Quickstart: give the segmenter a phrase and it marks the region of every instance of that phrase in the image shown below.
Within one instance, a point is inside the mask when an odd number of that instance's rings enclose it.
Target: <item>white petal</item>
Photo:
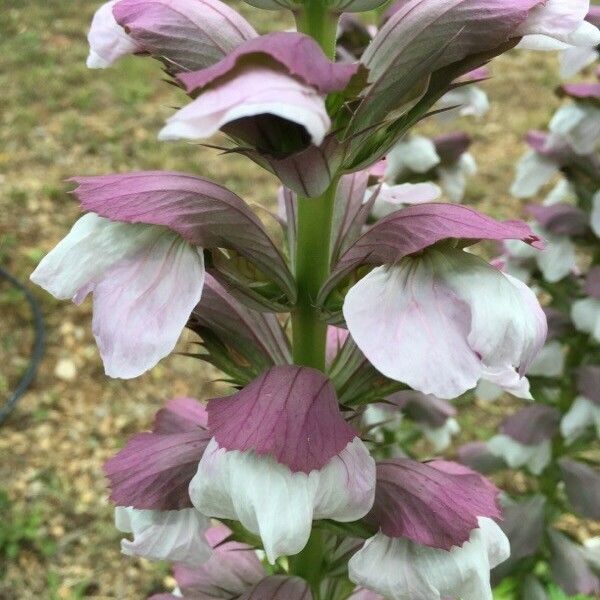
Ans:
[[[596,299],[591,297],[575,301],[571,309],[571,318],[576,328],[580,331],[590,334],[596,341],[600,342],[600,299]]]
[[[569,410],[564,416],[560,425],[561,434],[569,444],[573,443],[591,427],[595,427],[597,436],[600,439],[600,407],[582,396],[578,396],[573,403]]]
[[[550,440],[546,440],[537,445],[529,446],[521,443],[506,435],[501,434],[493,437],[487,442],[487,448],[493,454],[502,458],[511,468],[515,469],[523,467],[527,467],[529,471],[535,475],[540,475],[545,468],[550,462],[552,450]]]
[[[584,155],[590,154],[595,151],[600,139],[600,109],[593,106],[581,103],[570,103],[561,107],[555,114],[550,123],[549,128],[552,133],[560,139],[565,140],[573,149],[577,154]]]
[[[453,202],[460,203],[463,199],[465,194],[467,182],[466,177],[458,165],[451,167],[439,167],[437,171],[441,184],[449,199]]]
[[[115,522],[118,529],[127,533],[133,533],[133,540],[123,539],[121,543],[122,552],[127,555],[138,556],[153,560],[165,560],[181,562],[191,567],[198,566],[206,561],[211,556],[212,550],[205,537],[205,532],[210,526],[210,521],[196,510],[192,508],[175,511],[138,510],[131,507],[117,507],[115,511]]]
[[[421,546],[403,538],[393,539],[379,533],[368,540],[363,547],[349,560],[349,576],[354,583],[371,589],[391,600],[439,600],[449,596],[469,600],[492,600],[489,572],[492,568],[507,559],[510,553],[508,540],[500,528],[491,519],[479,518],[479,528],[472,531],[470,540],[461,547],[447,551]]]
[[[94,288],[93,330],[104,363],[106,374],[112,377],[130,378],[138,376],[155,365],[173,350],[194,308],[201,298],[205,272],[202,251],[192,246],[173,232],[163,229],[153,243],[131,257],[120,261],[110,268]]]
[[[585,47],[569,47],[562,52],[560,58],[560,74],[563,79],[569,79],[597,60],[599,56],[597,51],[593,49]]]
[[[310,535],[313,518],[329,518],[341,521],[352,521],[361,518],[370,510],[374,499],[375,477],[375,463],[360,440],[354,439],[338,457],[334,457],[323,469],[306,474],[301,472],[295,473],[270,457],[258,456],[251,452],[228,451],[221,449],[213,438],[209,444],[200,462],[198,471],[190,483],[190,496],[195,507],[201,512],[217,518],[237,519],[250,531],[260,536],[268,559],[272,564],[279,556],[296,554],[304,548]]]
[[[108,67],[121,57],[139,51],[139,47],[125,32],[118,24],[113,16],[112,9],[118,0],[111,0],[100,7],[96,12],[93,18],[88,36],[90,50],[87,62],[88,68],[95,69]]]
[[[413,136],[398,143],[387,155],[387,165],[385,175],[385,179],[392,182],[403,173],[407,170],[417,173],[425,173],[435,167],[440,163],[440,158],[437,153],[434,142],[431,140],[422,136]]]
[[[420,427],[425,437],[432,445],[435,452],[438,453],[447,449],[452,444],[452,437],[460,432],[460,427],[455,418],[449,418],[444,425],[438,428],[431,428],[421,424]]]
[[[495,369],[485,368],[483,372],[483,380],[487,381],[489,385],[497,386],[501,390],[514,396],[522,399],[531,400],[533,399],[530,392],[530,387],[528,379],[519,375],[515,368],[503,368]]]
[[[544,185],[546,185],[558,171],[558,168],[554,162],[547,158],[533,151],[529,151],[522,157],[517,165],[516,177],[513,183],[510,191],[512,195],[518,198],[530,198],[536,195]]]
[[[404,206],[431,202],[438,199],[441,195],[441,190],[438,185],[428,182],[415,184],[407,183],[396,185],[381,184],[372,209],[372,214],[375,219],[380,219],[400,209]],[[367,191],[366,198],[369,199],[374,191],[372,187]]]
[[[331,123],[326,111],[324,99],[312,88],[284,73],[261,67],[248,67],[222,83],[209,88],[189,104],[169,118],[166,125],[159,134],[160,140],[199,139],[209,137],[217,132],[222,126],[238,119],[265,114],[275,115],[304,127],[315,145],[320,145],[330,128]]]
[[[373,270],[350,289],[344,301],[343,311],[346,322],[354,340],[373,365],[386,376],[405,383],[426,394],[433,394],[441,398],[453,398],[476,386],[481,370],[480,360],[467,342],[470,326],[470,308],[436,280],[432,260],[407,258],[392,267],[380,267]]]
[[[533,376],[558,377],[563,374],[565,361],[565,354],[564,349],[561,343],[557,341],[552,341],[545,345],[531,365],[528,370],[528,375]]]
[[[42,260],[31,276],[31,280],[59,299],[71,299],[78,302],[83,301],[94,282],[99,281],[114,263],[137,252],[154,238],[160,228],[153,226],[113,222],[89,212],[78,220],[67,235]]]
[[[501,387],[493,383],[486,379],[481,379],[477,385],[475,392],[476,397],[480,400],[484,402],[493,402],[500,398],[503,395],[504,391]]]
[[[564,202],[570,202],[576,200],[575,190],[567,179],[561,179],[545,198],[543,203],[545,206],[549,206]]]

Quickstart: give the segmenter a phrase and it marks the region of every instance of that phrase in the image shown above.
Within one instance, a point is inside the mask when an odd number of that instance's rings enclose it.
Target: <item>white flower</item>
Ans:
[[[600,440],[600,407],[583,396],[578,396],[567,413],[563,416],[560,426],[561,433],[569,445],[573,443],[591,427],[595,427],[596,435]]]
[[[500,434],[491,438],[487,443],[487,447],[490,452],[496,456],[501,457],[511,468],[515,469],[525,467],[535,475],[540,475],[550,462],[552,452],[551,441],[547,439],[535,445],[526,445],[519,442],[507,435]]]

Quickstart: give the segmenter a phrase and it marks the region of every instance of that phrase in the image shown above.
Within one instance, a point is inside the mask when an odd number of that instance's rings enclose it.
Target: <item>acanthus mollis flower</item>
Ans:
[[[270,369],[255,381],[232,396],[212,400],[208,403],[209,429],[212,438],[199,464],[197,472],[190,484],[189,491],[194,506],[202,513],[215,518],[238,519],[246,529],[261,537],[268,559],[273,563],[279,556],[299,553],[308,541],[314,519],[331,519],[343,522],[354,521],[364,516],[372,506],[375,488],[375,464],[356,432],[344,419],[339,409],[333,386],[324,375],[310,368],[283,366]]]
[[[307,149],[310,145],[321,146],[332,125],[325,104],[326,94],[344,91],[360,70],[359,64],[332,63],[312,38],[297,32],[277,32],[251,39],[241,44],[218,63],[204,69],[178,75],[179,81],[194,100],[171,117],[159,135],[159,139],[200,139],[208,137],[221,129],[236,140],[250,145],[258,151],[279,158]]]
[[[385,179],[389,183],[418,179],[422,177],[438,181],[451,201],[459,202],[463,199],[466,189],[467,178],[477,173],[477,166],[473,157],[468,151],[472,141],[468,135],[462,132],[455,132],[430,139],[420,136],[407,137],[394,146],[386,157]]]
[[[491,438],[487,443],[488,450],[505,461],[509,467],[514,468],[526,467],[532,474],[539,475],[547,467],[551,460],[552,454],[552,440],[559,430],[560,414],[556,409],[545,405],[537,404],[521,410],[507,418],[502,424],[501,433]]]
[[[592,201],[591,222],[591,227],[596,236],[600,238],[600,190],[594,194]]]
[[[586,297],[575,301],[571,307],[571,319],[577,330],[581,331],[590,335],[596,342],[600,342],[600,276],[599,278],[600,269],[594,268],[588,274],[584,291],[589,295]]]
[[[549,124],[550,136],[547,143],[550,147],[566,143],[577,155],[588,155],[596,151],[600,140],[600,84],[572,84],[561,87],[562,93],[574,100],[560,107],[553,117]]]
[[[409,390],[398,392],[386,398],[386,402],[409,417],[423,433],[425,437],[432,445],[436,453],[444,450],[450,446],[453,436],[460,432],[460,427],[455,418],[457,411],[449,402],[436,397]]]
[[[93,329],[107,374],[112,377],[131,378],[143,373],[172,351],[193,310],[201,299],[205,275],[203,249],[229,248],[245,257],[274,281],[278,281],[293,297],[294,283],[285,261],[270,239],[259,220],[239,197],[228,190],[205,179],[181,173],[165,172],[137,172],[127,174],[76,178],[79,187],[74,192],[87,214],[80,218],[66,237],[40,262],[30,279],[57,297],[81,303],[90,292],[94,299]]]
[[[560,427],[561,433],[569,445],[587,432],[592,427],[595,431],[596,435],[600,440],[600,366],[588,365],[580,368],[577,377],[578,394],[572,406],[562,419]]]
[[[588,66],[595,62],[600,56],[598,52],[595,48],[579,47],[572,46],[562,51],[560,59],[560,73],[564,80],[572,77]],[[600,27],[600,7],[596,6],[591,6],[585,20],[596,27]]]
[[[122,550],[125,554],[140,556],[157,560],[172,560],[194,566],[204,563],[211,555],[211,547],[205,536],[210,524],[210,520],[193,508],[187,490],[190,481],[210,439],[206,430],[207,416],[204,407],[193,398],[178,398],[171,401],[157,413],[152,431],[134,436],[118,454],[107,462],[104,467],[112,489],[111,498],[116,505],[115,521],[117,528],[124,532],[133,534],[133,541],[122,540]]]
[[[217,525],[212,527],[205,532],[205,537],[212,550],[210,557],[201,566],[191,567],[181,564],[174,565],[174,576],[177,583],[177,590],[172,594],[158,594],[153,596],[148,600],[169,600],[179,598],[183,598],[187,600],[234,600],[260,582],[267,576],[266,572],[254,549],[248,545],[229,539],[232,533],[225,525]]]
[[[369,88],[365,91],[348,127],[347,135],[358,136],[353,142],[351,151],[357,155],[355,168],[362,164],[360,146],[365,143],[361,133],[387,120],[392,120],[419,103],[419,112],[425,112],[448,91],[453,81],[513,47],[525,36],[534,34],[591,47],[600,43],[600,31],[588,23],[580,30],[589,7],[589,0],[579,0],[572,6],[567,6],[560,0],[491,0],[485,1],[410,0],[398,2],[390,17],[374,38],[360,60],[369,70]],[[378,150],[384,154],[388,149],[384,143]]]
[[[148,54],[163,61],[170,72],[177,72],[203,68],[217,62],[242,42],[257,36],[251,25],[237,12],[218,0],[111,0],[100,7],[94,15],[88,36],[90,51],[87,63],[89,68],[106,68],[122,57],[131,54]]]
[[[546,334],[545,316],[533,292],[521,282],[504,274],[476,256],[460,249],[448,240],[469,240],[514,238],[537,244],[539,240],[524,223],[494,221],[466,207],[448,204],[429,204],[405,208],[379,221],[342,255],[320,293],[321,302],[326,305],[328,296],[337,284],[361,265],[379,265],[348,290],[343,306],[343,314],[353,339],[375,368],[389,378],[405,383],[418,391],[450,400],[475,387],[482,377],[511,390],[519,387],[528,368],[543,345]]]
[[[497,500],[497,489],[480,475],[461,465],[444,461],[435,461],[423,464],[407,459],[395,459],[377,463],[377,489],[374,507],[367,517],[368,522],[380,529],[349,561],[349,577],[354,583],[392,600],[428,600],[452,597],[468,600],[491,600],[490,569],[508,558],[510,551],[507,537],[493,520],[500,516]]]
[[[555,137],[551,140],[550,135],[544,132],[533,130],[526,135],[526,141],[531,149],[523,155],[517,166],[517,171],[515,179],[511,187],[511,194],[518,198],[532,198],[564,168],[567,167],[571,170],[580,170],[595,178],[600,177],[600,160],[596,153],[585,156],[577,154],[566,142]]]

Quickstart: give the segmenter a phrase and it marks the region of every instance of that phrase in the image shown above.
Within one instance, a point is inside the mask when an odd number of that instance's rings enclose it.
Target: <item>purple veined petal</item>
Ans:
[[[356,437],[321,469],[312,470],[309,474],[291,471],[289,467],[278,462],[271,456],[260,456],[252,451],[224,450],[213,437],[201,460],[196,474],[190,484],[189,493],[194,505],[200,512],[217,518],[239,520],[246,529],[260,536],[268,559],[273,565],[279,556],[296,554],[304,548],[310,536],[313,519],[331,519],[343,522],[351,522],[362,518],[372,507],[375,490],[375,463],[364,444]]]
[[[211,556],[212,550],[204,535],[210,524],[210,520],[191,507],[180,510],[159,511],[155,510],[138,510],[131,507],[117,507],[115,511],[115,523],[117,528],[124,532],[133,534],[133,540],[123,539],[121,543],[121,549],[124,554],[131,556],[139,556],[153,560],[168,560],[180,562],[193,566],[204,563]]]
[[[596,5],[590,5],[588,13],[584,19],[597,27],[600,27],[600,8]]]
[[[184,565],[175,565],[173,573],[184,598],[207,600],[217,599],[230,600],[237,597],[259,582],[266,576],[266,572],[256,553],[253,548],[242,543],[226,539],[231,535],[231,531],[223,525],[219,525],[210,528],[205,532],[205,536],[213,551],[211,555],[205,563],[195,568],[191,568]]]
[[[138,509],[161,510],[176,510],[192,506],[188,493],[188,485],[196,471],[200,460],[211,437],[206,430],[207,418],[206,410],[197,400],[190,398],[177,398],[167,403],[156,415],[152,432],[137,434],[130,439],[123,449],[105,463],[104,470],[112,488],[111,501],[120,506],[130,506]]]
[[[540,0],[518,0],[508,3],[502,0],[487,0],[484,4],[475,0],[466,1],[452,0],[412,0],[398,3],[397,8],[379,31],[362,57],[362,61],[369,70],[369,80],[372,84],[354,118],[350,131],[357,131],[382,120],[392,111],[400,107],[405,98],[434,72],[479,54],[505,51],[504,45],[512,40],[516,43],[515,31],[527,18],[531,9],[540,4]],[[472,70],[476,65],[468,65],[465,72]]]
[[[186,397],[178,397],[168,402],[165,407],[157,412],[152,429],[154,433],[161,434],[170,434],[187,432],[196,430],[200,427],[206,429],[208,421],[208,417],[205,407],[197,399]]]
[[[502,502],[502,511],[503,519],[499,523],[500,527],[504,532],[510,542],[511,554],[510,558],[494,569],[492,573],[492,581],[497,583],[507,576],[517,567],[521,564],[523,559],[536,553],[540,547],[544,535],[545,521],[546,498],[540,494],[519,502],[504,498]]]
[[[219,78],[232,73],[238,73],[240,68],[255,56],[258,62],[255,67],[266,64],[266,70],[273,70],[277,67],[298,80],[308,87],[323,95],[345,89],[361,67],[357,64],[332,63],[313,39],[301,33],[293,32],[275,32],[246,41],[231,52],[223,60],[211,67],[190,73],[183,73],[178,78],[183,84],[188,93],[194,94],[210,84],[214,85]]]
[[[295,472],[309,473],[315,469],[320,469],[342,450],[357,435],[355,430],[347,424],[340,412],[334,388],[325,375],[313,369],[288,365],[271,368],[253,382],[238,392],[230,396],[211,400],[207,408],[209,416],[209,430],[221,447],[229,450],[252,451],[259,456],[268,455]]]
[[[234,77],[220,80],[185,107],[181,109],[168,119],[166,125],[159,134],[160,140],[201,139],[210,137],[225,126],[245,118],[268,114],[273,115],[302,126],[306,131],[315,145],[321,145],[330,128],[331,123],[325,107],[323,96],[313,88],[285,73],[261,66],[246,65],[237,69]]]
[[[377,482],[375,504],[366,519],[387,536],[393,538],[406,538],[420,545],[448,550],[455,546],[460,546],[468,540],[472,530],[478,527],[478,517],[501,517],[497,502],[498,490],[480,475],[459,464],[459,471],[455,472],[442,461],[422,463],[407,459],[393,459],[377,463]]]
[[[308,583],[299,577],[277,575],[266,578],[242,595],[238,600],[312,600],[312,595]]]
[[[453,204],[431,203],[404,208],[379,221],[357,240],[341,257],[333,269],[332,274],[319,294],[319,299],[322,303],[330,292],[341,279],[358,267],[365,264],[376,266],[396,263],[406,256],[420,252],[438,242],[451,239],[478,241],[485,239],[492,240],[519,239],[538,248],[543,247],[539,239],[525,223],[518,221],[499,222],[470,208]]]
[[[291,353],[287,336],[279,322],[276,315],[258,312],[244,305],[237,300],[211,275],[207,274],[203,295],[199,304],[194,310],[188,323],[188,327],[201,335],[204,328],[208,328],[213,334],[217,335],[224,344],[236,349],[241,345],[246,349],[255,350],[263,356],[269,364],[287,364],[291,362]]]
[[[533,204],[528,206],[528,211],[538,222],[545,230],[558,235],[565,235],[572,236],[584,234],[588,229],[588,216],[582,210],[575,206],[564,203],[560,203],[548,206],[538,205]]]
[[[559,462],[567,495],[571,504],[580,515],[588,519],[600,520],[600,471],[583,463],[567,458],[563,458]]]
[[[242,43],[258,36],[251,25],[237,12],[219,0],[118,0],[113,6],[112,11],[114,18],[140,50],[164,61],[170,72],[177,72],[201,69],[216,63]]]
[[[570,595],[581,594],[593,595],[600,592],[600,580],[594,573],[587,563],[583,547],[572,541],[565,535],[553,529],[549,529],[548,534],[551,544],[552,557],[550,561],[553,577],[566,593]]]
[[[451,399],[475,387],[479,379],[497,373],[497,381],[519,379],[515,373],[518,367],[520,377],[543,346],[546,333],[545,317],[533,293],[521,283],[505,275],[471,254],[456,249],[430,250],[418,257],[406,258],[394,265],[376,268],[351,288],[344,301],[343,312],[349,330],[356,343],[376,369],[388,377],[405,383],[423,393]],[[401,343],[401,339],[412,339],[410,347]]]
[[[83,208],[115,221],[162,225],[176,232],[191,244],[204,248],[230,248],[252,260],[264,273],[268,274],[293,296],[295,285],[283,258],[268,235],[260,221],[243,200],[225,188],[206,179],[176,172],[147,171],[92,177],[80,177],[72,179],[79,185],[74,192]]]
[[[368,540],[363,547],[349,560],[349,577],[352,582],[376,592],[391,600],[430,600],[450,597],[465,600],[492,600],[489,570],[508,558],[510,550],[507,538],[495,522],[487,518],[480,518],[468,541],[460,547],[454,547],[449,551],[421,546],[409,540],[389,538],[380,532]]]
[[[80,219],[65,238],[41,262],[31,276],[32,280],[58,298],[82,302],[89,293],[94,293],[93,330],[107,374],[112,377],[130,378],[138,376],[155,365],[173,350],[191,312],[200,299],[204,281],[204,264],[202,250],[192,245],[167,228],[151,225],[116,223],[89,213]]]
[[[594,267],[590,269],[586,278],[584,290],[587,295],[591,297],[596,299],[600,299],[600,267]]]
[[[590,401],[600,407],[600,366],[593,365],[589,365],[579,368],[577,375],[577,386],[579,393]]]
[[[490,452],[489,451],[485,442],[472,442],[461,446],[458,450],[458,460],[463,464],[474,470],[484,474],[488,474],[505,468],[506,466],[503,460]]]
[[[549,0],[532,9],[526,21],[518,27],[518,34],[525,36],[518,47],[536,50],[550,50],[563,49],[569,46],[578,46],[592,48],[600,44],[600,33],[594,25],[585,20],[590,6],[589,0],[573,0],[568,3],[562,2],[562,0]]]
[[[94,15],[88,35],[90,50],[87,60],[88,68],[98,69],[108,67],[121,57],[141,51],[143,50],[117,23],[112,12],[114,5],[120,0],[111,0],[101,5]]]
[[[554,408],[540,404],[536,404],[525,408],[505,419],[501,427],[501,432],[514,440],[523,444],[532,446],[552,438],[557,434],[560,420],[560,413]]]

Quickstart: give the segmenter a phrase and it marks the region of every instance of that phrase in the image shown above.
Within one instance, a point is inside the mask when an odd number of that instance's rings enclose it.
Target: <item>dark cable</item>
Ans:
[[[44,355],[45,333],[44,322],[42,312],[35,297],[26,286],[0,266],[0,276],[6,280],[23,293],[31,309],[35,333],[35,337],[30,360],[26,371],[15,389],[4,404],[0,408],[0,424],[2,424],[13,410],[20,397],[24,394],[35,378],[40,363]]]

